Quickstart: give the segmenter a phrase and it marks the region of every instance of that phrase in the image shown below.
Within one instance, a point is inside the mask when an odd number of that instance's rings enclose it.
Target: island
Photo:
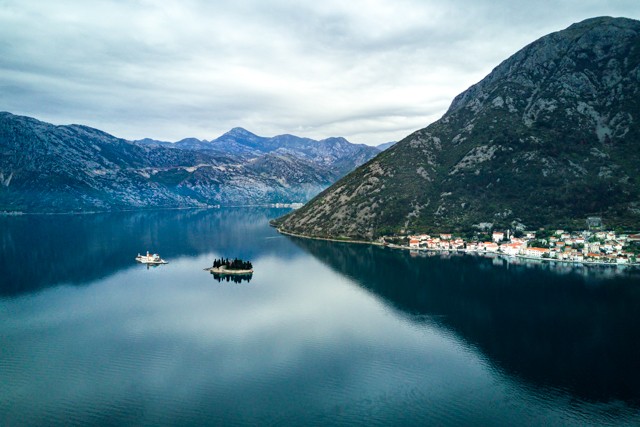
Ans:
[[[220,258],[222,259],[215,259],[212,266],[204,269],[214,274],[225,275],[229,274],[236,275],[249,275],[253,273],[253,267],[251,262],[236,258],[232,260],[228,259]]]

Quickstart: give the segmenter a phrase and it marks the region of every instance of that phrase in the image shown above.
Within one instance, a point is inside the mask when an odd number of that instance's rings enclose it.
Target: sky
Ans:
[[[587,18],[606,15],[640,19],[640,0],[524,0],[349,0],[298,1],[288,0],[164,0],[160,2],[147,0],[0,0],[0,110],[33,117],[56,124],[85,124],[126,139],[150,138],[172,142],[187,137],[211,140],[238,125],[264,137],[288,133],[318,139],[341,135],[352,142],[373,145],[400,139],[442,117],[454,97],[486,76],[494,67],[526,45],[551,32],[558,31]]]

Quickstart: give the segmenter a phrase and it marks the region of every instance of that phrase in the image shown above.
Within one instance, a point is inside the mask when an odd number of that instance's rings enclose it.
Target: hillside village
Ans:
[[[594,264],[623,265],[640,265],[640,234],[617,234],[613,231],[593,231],[569,232],[562,230],[556,230],[551,233],[543,233],[531,231],[517,233],[518,238],[510,232],[494,231],[490,236],[492,241],[468,240],[445,233],[434,236],[424,234],[405,236],[407,244],[401,246],[415,250],[446,251],[455,251],[486,254],[502,254],[507,256],[554,261]]]

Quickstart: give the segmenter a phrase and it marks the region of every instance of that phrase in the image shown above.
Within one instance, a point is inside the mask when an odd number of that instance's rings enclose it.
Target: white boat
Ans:
[[[151,254],[147,251],[146,255],[144,255],[138,254],[135,259],[138,262],[146,264],[158,265],[161,264],[167,264],[167,261],[163,260],[158,254]]]

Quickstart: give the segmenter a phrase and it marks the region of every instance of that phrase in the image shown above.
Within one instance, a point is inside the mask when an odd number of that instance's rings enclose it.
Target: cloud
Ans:
[[[288,132],[315,138],[343,135],[354,142],[374,144],[401,138],[439,118],[456,95],[486,75],[498,63],[541,36],[597,14],[640,18],[640,4],[633,0],[604,2],[596,1],[531,2],[517,1],[351,1],[298,2],[282,0],[266,2],[251,0],[234,2],[182,1],[74,1],[41,2],[8,0],[0,3],[0,109],[59,123],[81,122],[129,139],[148,137],[173,141],[188,136],[211,139],[238,125],[265,136]]]

